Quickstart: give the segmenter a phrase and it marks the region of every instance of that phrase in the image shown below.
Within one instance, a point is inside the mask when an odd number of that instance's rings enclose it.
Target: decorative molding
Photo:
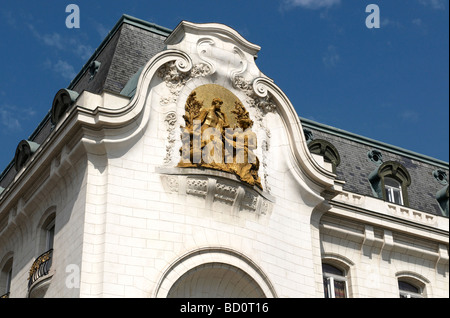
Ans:
[[[446,172],[445,171],[441,169],[436,169],[438,170],[434,170],[432,173],[434,177],[440,184],[444,185],[448,185],[447,176]]]
[[[206,178],[198,178],[188,177],[186,180],[186,193],[189,194],[197,196],[206,197],[208,192],[208,179]],[[178,180],[177,184],[179,185],[180,183]],[[172,178],[174,178],[173,175]]]
[[[233,87],[241,90],[246,94],[247,98],[246,102],[256,110],[255,119],[259,128],[264,131],[265,135],[261,143],[262,147],[262,160],[261,164],[262,166],[264,187],[267,191],[271,190],[268,180],[268,174],[267,170],[268,164],[268,158],[267,158],[270,148],[271,133],[269,128],[263,123],[265,115],[276,111],[276,106],[266,88],[264,84],[260,83],[257,78],[252,82],[247,80],[242,76],[238,75],[233,78]]]
[[[367,155],[368,155],[369,160],[379,166],[380,165],[383,163],[383,157],[381,152],[377,150],[370,150]]]
[[[167,105],[171,103],[176,103],[178,99],[180,93],[182,89],[186,84],[190,80],[197,77],[203,77],[209,75],[211,72],[211,66],[203,63],[197,64],[190,69],[188,67],[182,59],[179,59],[174,61],[170,61],[161,66],[157,71],[157,76],[161,78],[165,83],[168,89],[169,89],[170,95],[161,97],[160,104],[163,105]]]
[[[365,197],[364,196],[353,193],[347,192],[341,192],[341,193],[337,195],[335,199],[340,201],[354,205],[358,205],[359,206],[363,204],[364,204],[365,200],[364,201]]]
[[[434,225],[437,221],[437,216],[431,214],[418,211],[402,206],[397,205],[390,203],[386,203],[387,209],[390,214],[399,217],[406,219],[408,219],[424,224],[430,225]]]
[[[218,259],[223,263],[241,269],[252,278],[263,291],[267,298],[274,298],[278,297],[274,287],[268,277],[258,265],[241,252],[225,247],[207,246],[209,247],[202,247],[192,250],[180,256],[162,272],[161,276],[157,283],[153,296],[160,298],[167,297],[171,287],[175,285],[178,279],[190,270],[198,268],[202,265],[216,263]]]
[[[174,146],[176,140],[175,135],[175,129],[177,121],[177,116],[175,112],[170,112],[166,115],[165,120],[165,124],[168,132],[166,148],[166,155],[164,159],[164,164],[168,164],[172,163],[173,152]]]
[[[212,56],[211,51],[215,44],[214,40],[210,38],[202,38],[197,41],[197,52],[199,56],[202,61],[206,62],[206,63],[202,65],[206,65],[209,69],[209,74],[213,74],[217,71],[216,70],[212,61],[208,56]]]
[[[232,205],[237,197],[238,191],[238,187],[237,187],[230,185],[225,184],[220,182],[216,182],[215,187],[214,199],[222,201],[227,204]]]
[[[200,171],[193,168],[175,168],[161,167],[156,170],[162,174],[162,179],[163,185],[167,192],[183,195],[191,195],[205,199],[205,207],[210,209],[215,202],[219,202],[229,206],[233,212],[247,211],[261,215],[266,215],[270,214],[273,206],[274,199],[270,194],[255,187],[251,188],[241,182],[238,178],[231,174],[219,171],[208,169]]]
[[[248,97],[246,102],[261,112],[260,115],[262,117],[268,113],[276,111],[276,106],[266,88],[264,84],[259,81],[259,78],[254,79],[253,82],[247,80],[242,76],[238,75],[232,78],[232,83],[233,87],[237,88],[243,91]]]

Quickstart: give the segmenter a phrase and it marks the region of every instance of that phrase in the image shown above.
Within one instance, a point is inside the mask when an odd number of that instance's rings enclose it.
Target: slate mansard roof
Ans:
[[[340,157],[340,162],[335,171],[338,179],[345,181],[343,190],[367,196],[374,196],[373,190],[369,181],[369,175],[377,168],[377,164],[369,158],[369,153],[374,150],[381,154],[383,162],[392,161],[400,163],[409,172],[411,183],[408,188],[409,208],[437,215],[444,215],[436,197],[437,193],[447,187],[448,196],[448,163],[412,152],[306,119],[301,118],[303,128],[313,140],[324,140],[334,146]],[[141,68],[156,54],[162,51],[165,47],[164,41],[172,30],[127,15],[123,15],[79,73],[66,88],[79,94],[85,91],[97,94],[107,91],[128,96],[133,95]],[[51,113],[49,112],[28,140],[38,145],[44,142],[52,131]],[[13,160],[0,175],[0,196],[14,180],[16,173]],[[437,171],[441,171],[441,179],[436,178]]]

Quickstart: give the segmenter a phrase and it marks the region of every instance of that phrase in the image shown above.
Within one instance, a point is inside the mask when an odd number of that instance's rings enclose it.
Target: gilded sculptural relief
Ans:
[[[253,124],[248,112],[238,98],[228,90],[216,84],[208,84],[196,88],[188,97],[185,106],[185,127],[181,127],[182,131],[181,137],[183,145],[180,150],[181,159],[177,167],[198,167],[218,170],[235,174],[244,182],[250,185],[255,185],[262,189],[261,181],[258,175],[259,161],[254,152],[257,146],[257,136],[251,129]]]

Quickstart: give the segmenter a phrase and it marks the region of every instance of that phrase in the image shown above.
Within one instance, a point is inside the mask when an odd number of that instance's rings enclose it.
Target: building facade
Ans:
[[[374,298],[423,297],[436,298],[449,296],[448,163],[301,118],[281,89],[259,70],[255,62],[259,47],[247,41],[233,29],[217,23],[197,24],[183,21],[173,31],[129,16],[124,15],[69,86],[55,93],[51,110],[30,138],[19,143],[13,160],[0,177],[0,293],[9,298],[66,297],[283,297],[314,298],[333,297]]]

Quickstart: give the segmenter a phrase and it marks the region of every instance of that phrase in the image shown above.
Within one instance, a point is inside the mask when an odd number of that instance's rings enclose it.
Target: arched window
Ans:
[[[28,285],[29,291],[29,297],[31,297],[31,290],[34,283],[40,279],[40,278],[49,274],[53,261],[53,249],[55,233],[55,218],[56,214],[53,206],[44,213],[44,214],[40,223],[38,227],[37,250],[40,255],[35,259],[29,271]]]
[[[53,218],[50,223],[46,226],[45,230],[46,242],[46,248],[45,248],[47,251],[53,249],[54,238],[55,232],[55,222]]]
[[[332,265],[323,262],[322,266],[323,276],[324,292],[325,298],[348,298],[347,285],[347,280],[345,271],[338,268]]]
[[[0,298],[8,298],[11,286],[13,258],[11,256],[3,265],[1,268],[0,277]]]
[[[38,224],[37,235],[38,233],[37,240],[37,248],[36,253],[41,254],[50,250],[53,249],[55,233],[55,229],[56,207],[52,206],[44,212]]]
[[[339,166],[341,161],[339,153],[335,146],[329,142],[325,140],[319,139],[309,140],[308,147],[311,153],[323,156],[325,162],[331,164],[332,172],[336,174],[336,167]]]
[[[388,161],[383,163],[369,175],[369,179],[374,195],[379,198],[396,204],[408,206],[409,204],[407,188],[411,183],[411,178],[406,168],[398,162]]]
[[[401,183],[396,180],[396,179],[389,177],[385,177],[384,179],[384,183],[385,187],[384,187],[386,199],[387,201],[401,205],[403,205],[403,200]]]
[[[399,294],[400,298],[423,298],[423,292],[422,288],[416,285],[409,282],[407,282],[403,280],[399,280],[398,282],[399,290]]]

